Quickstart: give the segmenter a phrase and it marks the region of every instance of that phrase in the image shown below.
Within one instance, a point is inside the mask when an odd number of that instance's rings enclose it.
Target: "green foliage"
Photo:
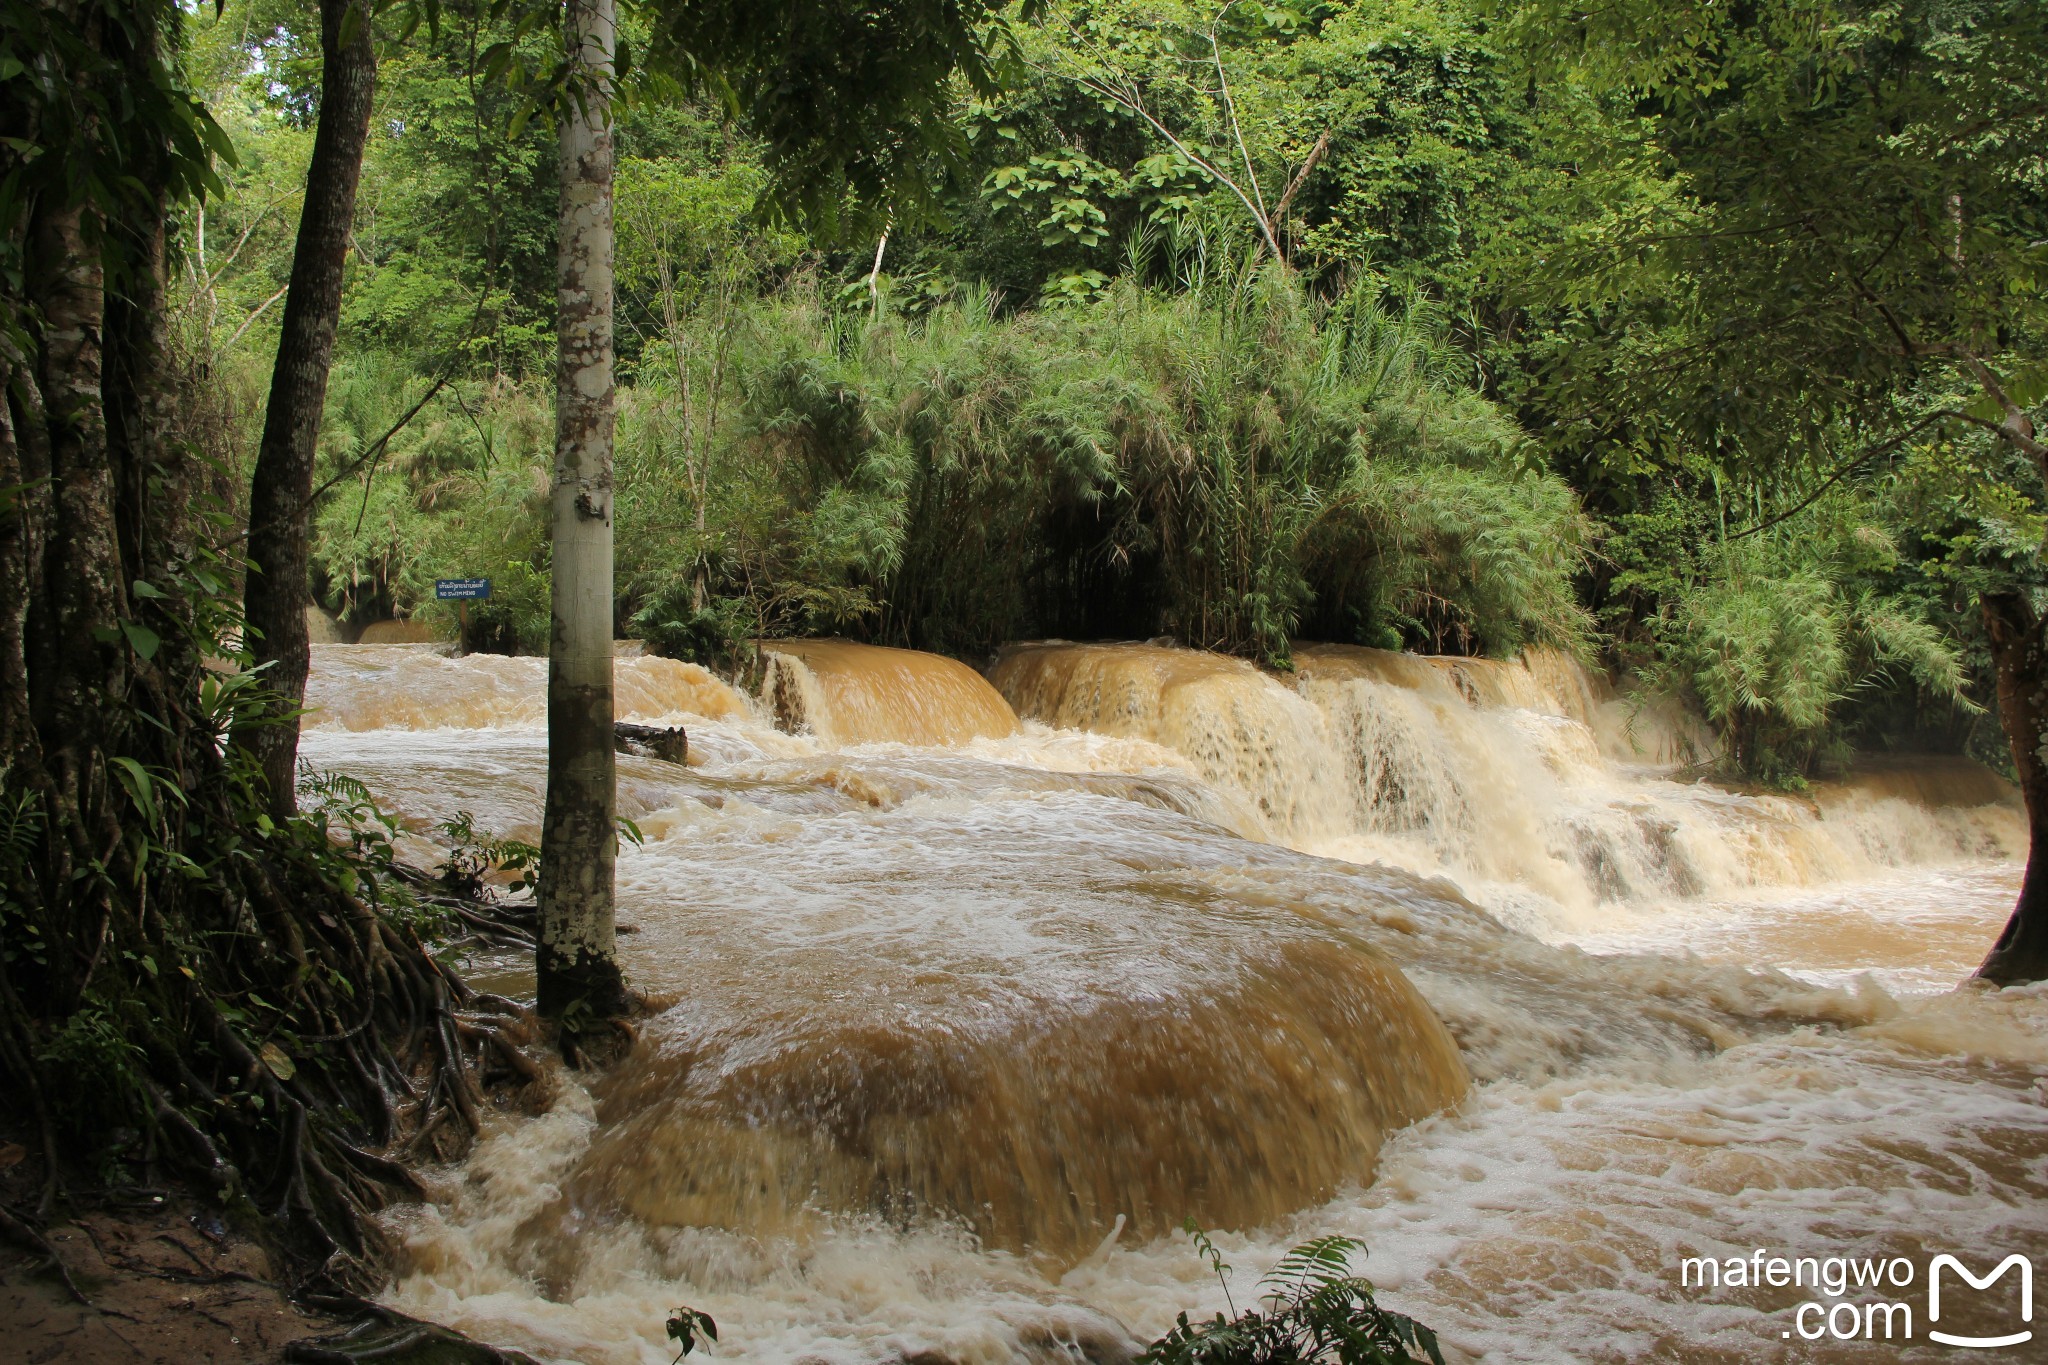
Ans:
[[[1286,665],[1292,636],[1503,655],[1532,642],[1587,647],[1720,718],[1732,772],[1793,782],[1855,738],[1963,742],[1985,664],[1972,595],[2039,578],[2033,470],[1957,433],[1997,418],[1964,353],[1980,355],[2014,401],[2034,404],[2042,179],[2030,157],[2039,117],[2016,57],[2038,14],[2006,0],[1760,6],[1401,3],[1309,7],[1071,0],[1016,28],[971,33],[978,7],[908,0],[869,8],[860,45],[843,41],[856,6],[805,11],[780,51],[748,48],[785,7],[676,6],[624,24],[641,75],[619,108],[618,624],[662,652],[740,671],[758,635],[828,632],[970,654],[1015,636],[1170,636]],[[434,577],[491,576],[494,597],[470,604],[469,647],[537,651],[546,646],[551,396],[535,381],[551,346],[552,154],[544,119],[511,129],[559,56],[546,25],[518,10],[456,12],[386,51],[343,339],[322,440],[314,588],[351,623],[404,615],[453,629]],[[244,0],[189,18],[194,76],[242,151],[207,213],[205,261],[180,304],[248,390],[283,279],[317,62],[300,18]],[[820,140],[798,93],[829,88],[911,121],[911,135],[862,149],[856,119]],[[1806,544],[1715,548],[1822,491]],[[1269,210],[1290,269],[1261,265],[1255,217],[1204,161]],[[923,32],[929,52],[878,49],[869,33]],[[378,454],[376,442],[444,374],[443,388]],[[840,45],[861,60],[824,76],[808,63]],[[942,88],[933,73],[964,52],[969,77]],[[1852,522],[1894,550],[1860,558]]]
[[[0,962],[10,967],[20,963],[46,968],[50,946],[41,913],[27,896],[16,898],[12,879],[0,887]],[[30,793],[23,791],[0,791],[0,866],[18,867],[27,863],[42,837],[45,821],[44,810]]]
[[[679,1344],[678,1362],[690,1354],[702,1342],[717,1342],[718,1331],[715,1321],[708,1313],[687,1307],[682,1307],[673,1311],[666,1323],[666,1338]]]
[[[729,675],[740,671],[752,654],[751,641],[759,628],[759,618],[749,602],[734,598],[713,598],[699,605],[692,601],[696,586],[688,578],[678,577],[660,589],[632,618],[631,627],[659,655],[699,663]]]
[[[346,333],[364,344],[433,355],[463,352],[496,371],[545,373],[552,362],[556,215],[556,161],[552,132],[538,123],[511,137],[507,132],[519,99],[500,82],[484,79],[471,67],[480,52],[512,37],[512,24],[481,6],[452,8],[436,33],[421,30],[385,58],[379,70],[379,108],[366,154],[363,195],[357,211],[355,267],[344,314]],[[555,47],[550,34],[528,33],[517,44],[536,56]]]
[[[1928,428],[2001,427],[2043,398],[2034,360],[2043,333],[2048,202],[2039,156],[2048,122],[2023,53],[2048,44],[2048,11],[2028,0],[1775,0],[1753,5],[1622,3],[1592,8],[1540,0],[1516,7],[1512,24],[1547,102],[1544,186],[1496,267],[1546,324],[1528,352],[1541,381],[1530,398],[1555,418],[1548,436],[1609,483],[1701,462],[1792,502],[1827,477],[1846,477]]]
[[[105,30],[88,35],[75,17],[60,9],[14,0],[0,7],[0,125],[9,129],[0,156],[0,270],[18,281],[29,214],[39,199],[90,207],[88,234],[118,277],[162,207],[155,198],[160,193],[173,203],[192,203],[222,189],[215,159],[233,162],[234,149],[206,104],[195,96],[177,58],[183,10],[168,0],[146,0],[113,8],[101,19]]]
[[[1653,629],[1657,654],[1642,674],[1653,690],[1691,704],[1719,729],[1724,768],[1741,777],[1796,787],[1820,764],[1846,756],[1838,705],[1856,694],[1902,686],[1968,711],[1971,707],[1961,652],[1936,623],[1914,613],[1907,600],[1878,592],[1873,580],[1897,565],[1897,552],[1882,531],[1853,525],[1837,543],[1744,540],[1708,556],[1708,572],[1673,592]]]
[[[1586,627],[1570,587],[1592,534],[1567,488],[1530,464],[1521,434],[1499,409],[1460,387],[1465,361],[1433,303],[1361,289],[1327,304],[1270,267],[1179,296],[1121,283],[1057,309],[1003,317],[983,300],[943,302],[917,318],[839,305],[802,281],[760,300],[745,281],[759,266],[727,254],[718,227],[690,230],[639,228],[710,273],[649,281],[650,340],[619,426],[618,560],[623,619],[661,651],[733,669],[760,633],[846,633],[962,652],[1029,634],[1168,634],[1285,665],[1289,639],[1306,623],[1332,638],[1509,654],[1526,643],[1578,644]],[[450,384],[370,462],[364,459],[422,382],[374,355],[338,367],[322,453],[333,484],[317,510],[314,562],[327,604],[358,619],[446,611],[430,598],[434,577],[490,575],[494,597],[472,606],[470,646],[538,650],[546,640],[545,407],[520,384]],[[691,202],[697,183],[669,181],[672,201]]]
[[[1128,271],[1154,284],[1209,257],[1228,258],[1261,236],[1260,214],[1272,216],[1280,244],[1297,267],[1334,286],[1358,269],[1438,291],[1463,311],[1476,289],[1467,264],[1486,222],[1478,201],[1512,178],[1526,133],[1502,59],[1463,6],[1431,0],[1391,5],[1293,7],[1100,0],[1054,6],[1054,22],[1018,33],[1023,65],[998,96],[968,103],[964,120],[978,194],[951,206],[961,226],[903,243],[916,264],[987,282],[1018,296],[1056,297],[1088,275]],[[1159,248],[1169,239],[1194,260],[1171,266]]]
[[[506,379],[448,384],[415,419],[378,450],[375,445],[413,404],[427,384],[390,356],[375,352],[335,366],[320,456],[321,483],[331,485],[316,503],[312,555],[317,599],[349,620],[375,620],[396,614],[419,616],[450,627],[456,612],[433,597],[435,578],[490,577],[493,596],[469,605],[469,647],[508,651],[544,649],[547,636],[549,555],[544,521],[552,432],[551,414],[532,388]]]
[[[394,840],[400,828],[396,818],[381,810],[368,786],[346,773],[316,770],[302,763],[298,784],[301,813],[317,833],[330,842],[342,844],[375,871],[388,872],[395,861]]]
[[[878,0],[862,5],[821,5],[802,0],[696,0],[649,7],[648,63],[726,104],[759,140],[772,180],[769,206],[807,222],[819,235],[931,210],[934,172],[958,160],[962,143],[951,116],[956,81],[983,95],[993,93],[1010,6],[983,0]]]
[[[38,1122],[59,1157],[51,1188],[82,1167],[108,1185],[179,1174],[226,1205],[264,1214],[286,1248],[316,1266],[340,1245],[332,1227],[360,1254],[347,1186],[313,1184],[352,1152],[396,1136],[376,1066],[410,1068],[418,1059],[394,1050],[368,1055],[381,1035],[403,1040],[420,1019],[372,1018],[398,1005],[388,992],[399,979],[429,1011],[451,988],[419,941],[446,927],[393,876],[395,823],[352,778],[308,773],[300,813],[275,821],[245,755],[222,741],[246,713],[276,714],[243,647],[239,589],[223,551],[202,541],[150,581],[129,584],[136,612],[150,623],[156,669],[178,668],[175,709],[158,716],[140,689],[110,709],[122,747],[91,755],[100,804],[85,810],[104,838],[87,859],[66,856],[81,827],[79,807],[21,763],[0,772],[0,970],[10,1099]],[[198,488],[190,506],[193,525],[225,533],[230,518]]]
[[[1380,639],[1389,631],[1456,647],[1509,652],[1527,642],[1574,643],[1584,627],[1569,586],[1588,533],[1566,489],[1522,462],[1519,433],[1494,407],[1455,390],[1453,355],[1429,306],[1358,295],[1324,306],[1279,275],[1254,274],[1237,285],[1176,297],[1121,284],[1095,300],[1003,320],[983,303],[948,302],[918,320],[841,315],[823,300],[789,297],[751,311],[735,347],[738,396],[718,437],[700,553],[708,572],[688,592],[622,539],[621,559],[651,584],[642,628],[662,627],[678,649],[709,650],[743,630],[851,632],[960,652],[1033,633],[1172,633],[1192,643],[1286,661],[1289,637],[1314,605],[1348,638]],[[657,452],[622,499],[622,528],[640,522],[633,503],[663,487]],[[1123,616],[1088,620],[1106,586],[1127,603]]]
[[[1362,1241],[1330,1235],[1293,1247],[1262,1281],[1261,1307],[1228,1317],[1220,1313],[1207,1322],[1194,1323],[1182,1312],[1173,1328],[1138,1357],[1148,1365],[1362,1365],[1444,1365],[1433,1331],[1414,1320],[1379,1306],[1370,1281],[1350,1273],[1350,1260],[1366,1250]],[[1190,1222],[1187,1229],[1228,1293],[1228,1268],[1210,1241]]]
[[[1607,546],[1616,572],[1596,589],[1597,607],[1625,657],[1724,725],[1724,762],[1753,777],[1792,782],[1844,745],[1857,715],[1890,715],[1902,739],[1956,729],[1989,666],[1976,604],[1992,595],[2033,592],[2042,575],[2034,518],[2045,451],[2032,435],[2044,393],[2036,368],[2044,326],[2048,186],[2040,158],[2048,121],[2023,54],[2048,41],[2048,10],[2013,0],[1866,0],[1573,4],[1535,0],[1502,8],[1502,34],[1524,61],[1537,131],[1516,212],[1491,236],[1487,266],[1522,313],[1513,386],[1560,468],[1617,527]],[[1779,531],[1800,538],[1766,550],[1734,540]],[[1858,564],[1857,537],[1888,548]]]
[[[401,828],[397,818],[382,809],[365,783],[343,772],[315,770],[302,762],[298,782],[300,813],[278,835],[300,857],[316,864],[334,887],[376,908],[383,917],[410,930],[424,944],[440,944],[460,927],[448,910],[416,897],[398,873],[396,840]]]
[[[140,1031],[115,1016],[104,1001],[92,1001],[69,1015],[46,1039],[34,1060],[51,1074],[63,1076],[67,1083],[55,1092],[54,1103],[59,1121],[75,1131],[97,1132],[98,1146],[112,1136],[107,1130],[133,1122],[147,1102],[143,1065],[146,1055],[134,1040]]]
[[[435,828],[450,846],[437,872],[438,879],[456,896],[475,901],[489,901],[496,897],[489,880],[494,874],[508,877],[507,890],[516,896],[538,887],[540,854],[538,846],[478,828],[470,811],[461,811]]]
[[[1804,765],[1784,752],[1789,741],[1821,732],[1830,708],[1844,696],[1849,660],[1832,583],[1805,571],[1783,579],[1760,575],[1738,575],[1689,589],[1679,599],[1672,622],[1673,648],[1666,660],[1729,742],[1733,767],[1766,779],[1794,777]]]

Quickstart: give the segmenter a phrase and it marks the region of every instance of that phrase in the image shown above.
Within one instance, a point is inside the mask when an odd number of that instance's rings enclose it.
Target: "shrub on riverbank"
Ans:
[[[968,292],[914,320],[843,309],[814,287],[797,286],[676,338],[684,353],[725,357],[691,386],[649,379],[624,404],[619,471],[620,617],[668,649],[715,663],[746,635],[833,633],[968,655],[1025,636],[1170,636],[1284,666],[1290,637],[1311,621],[1321,639],[1507,654],[1525,643],[1577,644],[1585,629],[1571,586],[1592,535],[1568,488],[1532,464],[1513,421],[1460,383],[1442,321],[1426,303],[1363,291],[1322,302],[1271,270],[1178,296],[1121,284],[1093,300],[1005,317]],[[389,456],[322,509],[318,557],[333,606],[428,611],[434,576],[487,575],[536,589],[485,608],[504,645],[532,646],[544,616],[543,409],[535,395],[505,384],[470,396],[453,389]],[[345,447],[369,440],[398,391],[369,375],[340,389]]]

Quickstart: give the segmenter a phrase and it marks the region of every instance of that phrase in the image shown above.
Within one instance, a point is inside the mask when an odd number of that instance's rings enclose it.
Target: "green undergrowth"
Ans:
[[[972,286],[957,286],[916,316],[846,305],[822,282],[798,276],[777,291],[681,318],[620,398],[617,621],[662,652],[730,670],[760,635],[834,634],[971,656],[1010,638],[1173,637],[1285,667],[1293,635],[1452,652],[1510,654],[1526,643],[1579,645],[1587,634],[1572,582],[1593,542],[1591,525],[1506,412],[1469,388],[1468,363],[1437,303],[1366,282],[1335,296],[1315,294],[1287,272],[1248,264],[1178,294],[1122,281],[1089,298],[1013,314]],[[532,650],[546,635],[545,395],[501,380],[446,389],[361,482],[331,494],[318,519],[314,557],[329,607],[362,615],[446,612],[431,599],[436,576],[493,576],[494,597],[470,612],[471,645]],[[338,367],[334,419],[361,436],[406,407],[406,384],[371,357]]]
[[[1141,1365],[1426,1365],[1444,1365],[1434,1331],[1415,1320],[1380,1306],[1372,1282],[1351,1272],[1351,1261],[1367,1251],[1364,1242],[1338,1234],[1310,1240],[1291,1248],[1262,1280],[1256,1305],[1240,1312],[1230,1296],[1230,1267],[1207,1234],[1190,1218],[1183,1227],[1221,1284],[1230,1311],[1196,1323],[1182,1311],[1171,1329],[1135,1357]],[[710,1315],[691,1307],[678,1307],[666,1321],[666,1337],[679,1347],[677,1365],[701,1346],[718,1341],[718,1327]]]
[[[1143,1365],[1418,1365],[1444,1365],[1434,1332],[1417,1321],[1379,1305],[1372,1282],[1351,1272],[1351,1260],[1367,1250],[1360,1240],[1336,1235],[1309,1240],[1289,1250],[1262,1280],[1257,1305],[1239,1312],[1229,1296],[1229,1267],[1208,1237],[1190,1220],[1185,1228],[1223,1286],[1230,1313],[1193,1323],[1185,1312],[1178,1315],[1175,1326],[1138,1356]]]
[[[0,790],[0,1061],[6,1117],[33,1156],[32,1194],[7,1217],[30,1236],[67,1204],[119,1191],[187,1189],[272,1250],[287,1282],[361,1288],[380,1280],[389,1252],[376,1211],[421,1192],[409,1164],[455,1157],[476,1133],[487,1089],[536,1084],[541,1071],[521,1050],[529,1029],[517,1004],[470,990],[451,963],[459,939],[522,933],[490,904],[401,866],[394,853],[398,826],[356,779],[306,772],[297,813],[275,820],[243,755],[219,740],[256,692],[248,673],[209,673],[197,660],[237,658],[220,636],[204,631],[188,652],[161,636],[151,662],[186,661],[211,711],[165,723],[137,708],[124,742],[79,791],[29,783],[17,767]]]

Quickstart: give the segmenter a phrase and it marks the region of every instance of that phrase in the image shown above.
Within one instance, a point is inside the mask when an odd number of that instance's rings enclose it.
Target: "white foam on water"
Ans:
[[[1910,1257],[1923,1269],[1932,1253],[2048,1253],[2048,1183],[2040,1093],[2025,1077],[2045,1057],[2042,1000],[2023,1011],[1948,999],[1848,1035],[1807,1031],[1742,1045],[1652,1082],[1592,1074],[1531,1085],[1507,1080],[1484,1088],[1461,1114],[1416,1125],[1389,1145],[1374,1187],[1309,1211],[1280,1227],[1222,1241],[1234,1265],[1269,1265],[1293,1239],[1336,1231],[1363,1239],[1373,1250],[1365,1267],[1392,1303],[1434,1325],[1447,1343],[1488,1361],[1865,1359],[1861,1348],[1787,1343],[1792,1307],[1812,1292],[1708,1293],[1680,1285],[1684,1257],[1748,1258],[1757,1247],[1778,1255]],[[1123,1253],[1087,1276],[1087,1297],[1149,1333],[1162,1327],[1161,1309],[1188,1280],[1186,1248],[1159,1244]],[[1221,1306],[1215,1290],[1195,1282],[1203,1312]]]
[[[1937,1251],[2048,1254],[2048,1193],[2041,1092],[2022,1081],[2048,1054],[2042,1013],[1946,999],[1849,1035],[1805,1031],[1736,1047],[1653,1080],[1599,1075],[1487,1085],[1461,1113],[1413,1126],[1387,1147],[1376,1182],[1258,1230],[1218,1233],[1242,1307],[1256,1273],[1297,1240],[1336,1231],[1373,1248],[1364,1266],[1389,1304],[1433,1324],[1453,1351],[1500,1361],[1863,1359],[1850,1349],[1793,1350],[1784,1342],[1794,1295],[1691,1292],[1678,1283],[1682,1257],[1747,1257],[1754,1247],[1790,1255],[1909,1256],[1922,1266]],[[1101,1345],[1164,1332],[1176,1311],[1220,1311],[1224,1295],[1184,1238],[1117,1248],[1065,1271],[982,1250],[945,1226],[899,1231],[850,1221],[792,1240],[615,1223],[580,1230],[580,1274],[543,1292],[507,1262],[512,1228],[576,1153],[563,1131],[585,1107],[573,1092],[556,1118],[506,1127],[474,1159],[458,1196],[407,1220],[419,1268],[394,1290],[397,1305],[558,1360],[652,1362],[664,1358],[659,1322],[679,1302],[710,1310],[722,1325],[721,1355],[760,1361],[876,1361],[929,1354],[968,1361],[1055,1357],[1059,1342]]]
[[[690,725],[692,767],[622,759],[622,807],[650,836],[619,863],[629,971],[683,998],[650,1032],[650,1056],[715,1056],[731,1076],[796,1042],[875,1023],[912,1038],[1029,1039],[1032,1023],[1163,1008],[1207,1056],[1238,1059],[1205,1078],[1228,1101],[1242,1070],[1276,1056],[1230,1035],[1236,993],[1340,949],[1398,965],[1450,1031],[1479,1085],[1459,1107],[1391,1134],[1371,1178],[1220,1234],[1241,1306],[1257,1273],[1297,1239],[1330,1231],[1361,1237],[1387,1303],[1435,1325],[1454,1352],[1491,1361],[1859,1361],[1913,1354],[1784,1338],[1794,1300],[1777,1293],[1706,1295],[1678,1284],[1682,1256],[1815,1255],[2048,1254],[2048,994],[1957,990],[2010,905],[2025,829],[1996,782],[1924,764],[1793,797],[1726,791],[1648,764],[1684,748],[1680,722],[1640,723],[1634,749],[1612,702],[1570,665],[1339,659],[1291,684],[1180,650],[1168,670],[1143,655],[1090,660],[1092,696],[997,737],[847,746],[776,731],[764,708],[663,671],[642,715]],[[1129,1236],[1091,1256],[991,1249],[944,1217],[818,1210],[782,1229],[687,1226],[606,1197],[625,1102],[568,1085],[546,1117],[503,1120],[430,1205],[399,1216],[413,1261],[389,1294],[394,1304],[550,1360],[667,1362],[666,1312],[686,1302],[719,1318],[719,1356],[767,1362],[1104,1358],[1223,1298],[1184,1238]],[[338,647],[317,652],[314,694],[347,721],[307,731],[309,760],[358,773],[421,833],[459,808],[532,838],[545,770],[533,661],[377,660]],[[1053,1059],[1114,1109],[1115,1067],[1079,1068],[1081,1023]],[[475,675],[488,695],[480,711],[447,698]]]

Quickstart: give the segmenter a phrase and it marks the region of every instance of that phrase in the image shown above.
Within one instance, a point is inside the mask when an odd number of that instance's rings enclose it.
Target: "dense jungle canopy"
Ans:
[[[2032,0],[1622,0],[1592,9],[1555,0],[1064,0],[1027,9],[925,0],[789,7],[654,0],[621,6],[609,133],[615,168],[617,386],[614,633],[730,673],[762,636],[837,635],[982,659],[1005,640],[1170,638],[1288,671],[1297,640],[1497,657],[1553,645],[1705,716],[1720,738],[1703,762],[1742,780],[1794,788],[1863,748],[1968,752],[2019,780],[2040,848],[2048,823],[2048,647],[2042,637],[2048,234],[2048,13]],[[172,1165],[275,1214],[309,1262],[375,1263],[360,1214],[411,1183],[379,1145],[474,1130],[478,1074],[521,1067],[497,1014],[433,955],[455,911],[406,884],[359,789],[265,782],[263,762],[303,687],[243,616],[317,606],[344,633],[397,617],[455,631],[436,578],[492,578],[461,622],[467,649],[546,653],[554,553],[559,125],[588,115],[554,7],[458,0],[413,4],[7,0],[0,8],[0,604],[0,1068],[60,1170]],[[307,206],[343,95],[360,101],[360,176],[316,243]],[[1994,977],[2048,973],[2048,869],[2035,869]],[[325,338],[288,318],[313,248],[327,251],[335,304]],[[298,441],[308,496],[256,480],[258,453]],[[289,357],[320,381],[275,428]],[[305,527],[301,551],[258,544],[280,525]]]
[[[949,139],[926,149],[928,192],[889,211],[789,217],[773,152],[730,108],[651,79],[618,112],[620,486],[617,627],[685,657],[721,659],[758,634],[827,633],[973,655],[1009,638],[1163,635],[1285,666],[1292,637],[1502,656],[1534,641],[1588,649],[1703,708],[1730,732],[1727,762],[1765,780],[1796,780],[1850,740],[2000,747],[1978,601],[1990,581],[2030,583],[2032,459],[1991,430],[1983,387],[1948,342],[1968,336],[2022,407],[2038,398],[2039,110],[2023,72],[2025,6],[1765,7],[1738,37],[1587,33],[1567,6],[1401,5],[1073,5],[1012,29],[999,93],[961,92]],[[549,449],[553,320],[553,136],[479,58],[510,43],[539,65],[549,38],[454,10],[383,58],[325,424],[311,568],[314,598],[345,622],[453,616],[430,595],[436,576],[492,575],[498,594],[469,617],[473,647],[545,650],[548,548],[535,480]],[[316,54],[302,14],[230,8],[190,21],[190,77],[240,153],[195,224],[179,310],[232,423],[257,410],[308,149]],[[1727,41],[1728,75],[1686,70]]]

